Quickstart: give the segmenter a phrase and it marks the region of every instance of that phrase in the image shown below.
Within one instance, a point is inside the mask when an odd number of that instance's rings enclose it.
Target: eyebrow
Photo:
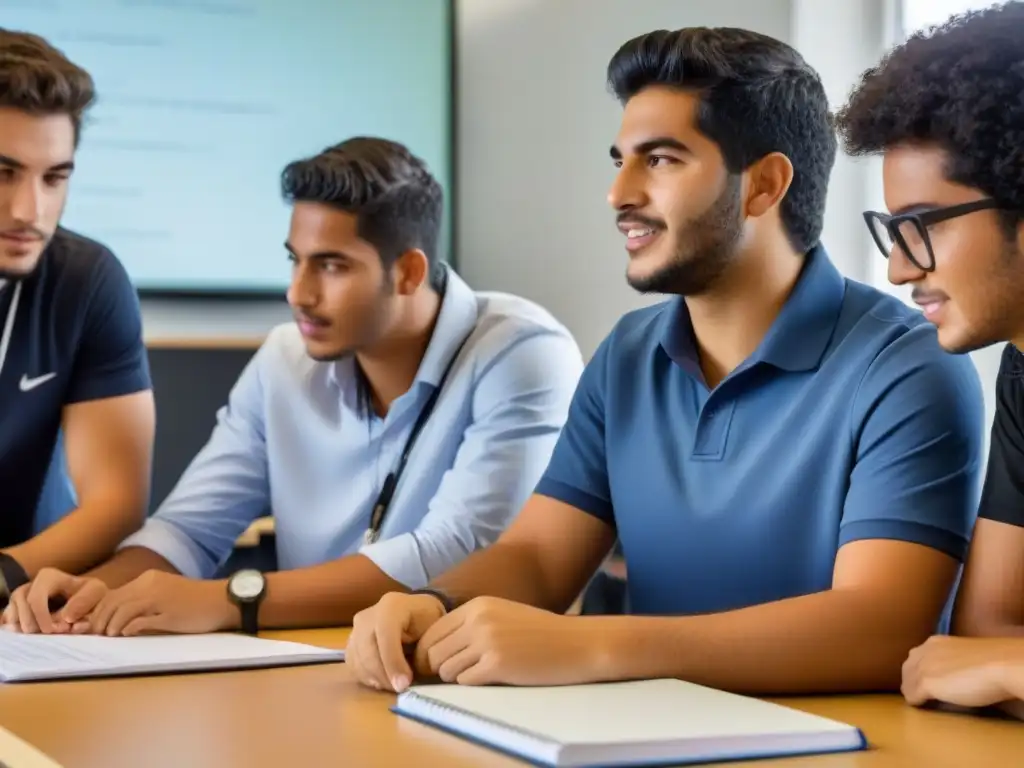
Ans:
[[[678,152],[688,154],[692,154],[692,150],[684,143],[679,140],[672,137],[664,136],[647,140],[634,145],[633,150],[634,154],[647,155],[659,150],[669,149]],[[610,157],[614,160],[622,160],[622,154],[619,148],[614,144],[609,151]]]
[[[897,216],[909,214],[920,213],[935,209],[941,207],[938,203],[916,203],[904,206],[890,212],[890,216]]]
[[[5,166],[17,170],[24,170],[27,166],[20,161],[8,156],[0,154],[0,166]],[[67,161],[48,168],[48,172],[71,172],[74,168],[74,161]]]
[[[341,251],[322,251],[311,254],[307,258],[314,261],[337,260],[342,260],[350,262],[354,262],[357,260],[348,254]],[[287,240],[283,246],[289,254],[298,258],[299,255]]]

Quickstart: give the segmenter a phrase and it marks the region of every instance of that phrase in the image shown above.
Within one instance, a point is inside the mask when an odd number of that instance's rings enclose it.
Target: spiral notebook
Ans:
[[[415,686],[400,695],[391,711],[538,765],[564,767],[678,765],[863,750],[868,744],[859,728],[788,707],[677,680],[659,680],[553,687],[521,687],[434,685]]]

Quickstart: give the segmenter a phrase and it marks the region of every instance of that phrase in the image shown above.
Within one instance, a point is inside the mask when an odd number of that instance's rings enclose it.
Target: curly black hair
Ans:
[[[948,156],[947,179],[980,190],[1006,206],[1005,223],[1014,230],[1024,214],[1024,2],[1013,1],[984,10],[955,15],[945,23],[914,34],[893,50],[877,66],[866,71],[847,104],[836,115],[837,128],[847,153],[855,156],[877,154],[904,143],[940,147]]]
[[[794,178],[780,205],[780,217],[795,251],[805,252],[817,244],[821,236],[829,179],[838,149],[827,97],[819,75],[794,48],[774,38],[745,29],[693,27],[673,31],[659,30],[628,40],[614,55],[607,68],[608,85],[622,104],[648,86],[657,85],[694,91],[701,96],[697,128],[718,145],[728,171],[738,174],[766,155],[777,151],[787,156],[794,167]]]

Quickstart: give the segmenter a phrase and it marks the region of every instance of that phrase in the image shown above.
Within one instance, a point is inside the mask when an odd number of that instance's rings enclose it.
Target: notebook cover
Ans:
[[[589,768],[670,768],[674,766],[722,763],[833,754],[868,750],[869,744],[861,728],[853,728],[859,739],[859,744],[846,749],[812,750],[801,750],[788,752],[739,754],[711,757],[698,757],[686,759],[672,759],[664,761],[635,761],[604,762],[593,764]],[[540,768],[559,768],[557,764],[541,761],[529,755],[519,753],[442,723],[410,713],[402,709],[396,704],[389,709],[392,713],[461,738],[476,745],[513,757]]]

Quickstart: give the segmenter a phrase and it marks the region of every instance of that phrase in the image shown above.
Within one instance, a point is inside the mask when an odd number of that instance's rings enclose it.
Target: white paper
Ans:
[[[126,638],[120,637],[24,634],[11,631],[0,631],[0,680],[8,682],[164,672],[251,668],[340,661],[344,659],[343,651],[326,649],[303,644],[225,633],[201,635],[152,635]]]

